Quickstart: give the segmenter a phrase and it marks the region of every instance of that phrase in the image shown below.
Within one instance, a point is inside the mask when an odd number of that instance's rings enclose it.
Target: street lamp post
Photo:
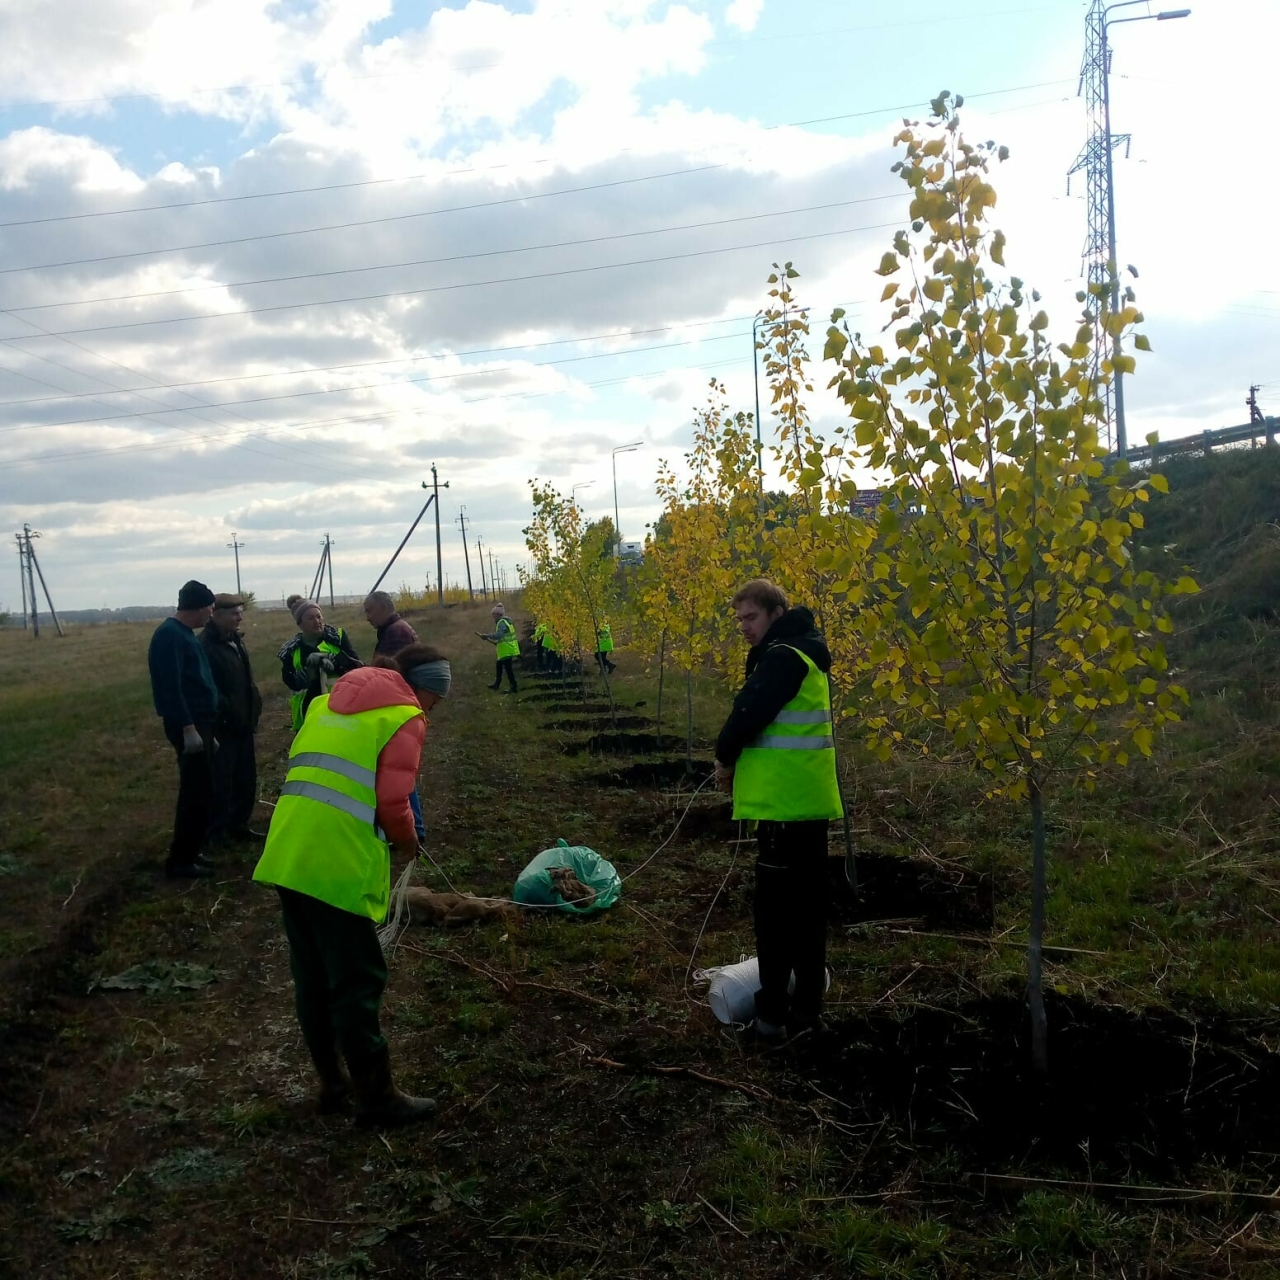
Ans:
[[[576,508],[576,489],[583,487],[588,487],[594,484],[594,481],[590,480],[585,482],[580,482],[571,486],[571,504]]]
[[[1119,313],[1120,294],[1114,188],[1113,147],[1128,136],[1113,138],[1111,127],[1109,81],[1111,53],[1108,38],[1109,26],[1149,20],[1166,21],[1188,17],[1192,10],[1186,8],[1112,19],[1112,12],[1142,4],[1149,6],[1151,0],[1124,0],[1108,5],[1101,0],[1094,0],[1086,19],[1089,29],[1081,81],[1088,84],[1092,108],[1096,109],[1100,95],[1102,112],[1102,137],[1093,136],[1073,169],[1086,168],[1093,187],[1099,161],[1104,170],[1107,263],[1099,264],[1095,259],[1090,268],[1091,281],[1104,265],[1110,277],[1111,315]],[[1127,433],[1124,403],[1121,339],[1118,332],[1112,335],[1111,347],[1113,368],[1112,386],[1115,422],[1115,451],[1120,458],[1127,454]],[[1091,220],[1091,250],[1096,253],[1097,231]],[[1097,195],[1091,190],[1090,201],[1092,215]]]
[[[613,492],[615,504],[615,547],[620,547],[621,539],[617,486],[616,457],[618,453],[633,451],[644,445],[642,441],[614,448],[611,453],[613,484]]]

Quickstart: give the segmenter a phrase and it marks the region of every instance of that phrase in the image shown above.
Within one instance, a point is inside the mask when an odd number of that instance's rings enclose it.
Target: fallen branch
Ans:
[[[927,938],[934,938],[978,945],[1010,947],[1025,951],[1028,944],[1019,941],[979,935],[964,935],[936,932],[930,932],[895,928],[887,931],[897,934],[914,937]],[[1080,948],[1043,944],[1042,951],[1076,955],[1107,956],[1107,952]],[[864,922],[868,926],[874,926],[877,922]]]
[[[1155,1186],[1071,1180],[980,1172],[970,1172],[962,1175],[972,1181],[981,1181],[984,1187],[989,1183],[1001,1186],[1024,1188],[1044,1187],[1065,1189],[1088,1194],[1097,1191],[1112,1193],[1129,1200],[1229,1203],[1237,1200],[1280,1209],[1280,1194],[1236,1191],[1207,1188]]]
[[[588,1060],[592,1065],[639,1074],[659,1074],[684,1075],[728,1090],[740,1092],[757,1101],[778,1101],[775,1097],[762,1087],[746,1083],[733,1081],[708,1074],[687,1066],[665,1066],[650,1064],[635,1066],[618,1062],[598,1055]]]

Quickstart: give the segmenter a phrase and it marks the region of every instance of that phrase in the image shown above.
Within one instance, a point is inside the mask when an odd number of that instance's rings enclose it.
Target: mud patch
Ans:
[[[683,758],[677,760],[659,760],[638,762],[629,766],[592,774],[585,780],[601,788],[619,788],[635,790],[675,789],[693,791],[713,773],[713,763],[709,760],[694,760],[691,773]]]
[[[1217,1159],[1258,1172],[1273,1165],[1280,1146],[1280,1110],[1273,1104],[1280,1087],[1280,1058],[1219,1016],[1199,1022],[1165,1011],[1132,1012],[1049,994],[1049,1075],[1043,1079],[1031,1067],[1028,1019],[1023,1000],[1006,998],[969,1003],[953,1011],[916,1008],[907,1018],[882,1015],[834,1022],[827,1043],[811,1050],[809,1066],[823,1086],[872,1123],[886,1122],[886,1132],[876,1145],[883,1161],[914,1160],[919,1148],[952,1149],[966,1171],[1005,1166],[1099,1180],[1182,1177]]]
[[[877,920],[921,919],[926,925],[989,931],[992,925],[994,908],[991,875],[956,867],[947,867],[922,859],[870,853],[856,855],[858,894],[853,896],[846,879],[843,853],[836,854],[840,839],[840,824],[831,824],[831,855],[828,860],[829,879],[833,894],[832,920],[838,925],[852,925]]]
[[[674,751],[683,746],[683,740],[672,735],[659,736],[651,733],[609,733],[596,734],[584,741],[564,743],[559,747],[562,752],[569,755],[590,754],[650,754]]]

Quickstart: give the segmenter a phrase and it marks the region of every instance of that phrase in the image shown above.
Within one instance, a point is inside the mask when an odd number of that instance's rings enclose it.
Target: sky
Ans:
[[[63,609],[171,602],[187,577],[234,590],[233,537],[240,542],[242,585],[265,600],[309,588],[327,532],[339,595],[368,590],[420,509],[437,466],[445,578],[465,583],[462,513],[478,587],[477,537],[514,582],[533,478],[573,492],[591,519],[615,512],[624,537],[638,540],[658,512],[653,483],[661,458],[679,463],[711,379],[722,380],[734,408],[753,408],[751,318],[765,303],[772,262],[794,261],[800,298],[819,319],[841,305],[868,335],[883,323],[874,267],[906,215],[891,137],[942,88],[965,94],[964,133],[1011,148],[994,177],[1008,266],[1043,293],[1056,331],[1074,332],[1085,228],[1084,177],[1066,178],[1087,134],[1078,86],[1086,0],[968,0],[907,6],[874,0],[521,0],[443,4],[359,0],[0,0],[0,531],[31,525],[54,603]],[[1133,264],[1152,351],[1125,386],[1130,440],[1242,423],[1251,382],[1266,413],[1280,413],[1280,267],[1256,227],[1280,191],[1264,138],[1280,15],[1275,0],[1207,0],[1185,20],[1112,27],[1112,128],[1133,138],[1115,157],[1119,261]],[[390,588],[435,582],[434,522],[430,512],[386,580]],[[19,607],[16,550],[0,578],[0,609]],[[820,390],[810,406],[819,422],[834,426],[841,408]]]

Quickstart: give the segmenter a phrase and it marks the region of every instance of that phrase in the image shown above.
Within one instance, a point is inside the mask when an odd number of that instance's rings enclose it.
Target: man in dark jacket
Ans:
[[[252,673],[249,656],[239,627],[244,617],[244,602],[234,595],[220,594],[216,596],[213,613],[199,637],[220,695],[214,731],[219,745],[213,759],[213,813],[210,828],[210,840],[259,839],[262,833],[251,830],[250,819],[258,796],[254,738],[263,703]]]
[[[734,794],[734,818],[756,820],[757,851],[754,917],[760,976],[753,1032],[760,1041],[773,1044],[818,1027],[826,979],[826,922],[828,910],[827,841],[829,819],[843,816],[836,773],[829,684],[830,654],[808,608],[789,607],[785,594],[772,581],[757,579],[745,584],[732,601],[741,634],[751,647],[746,660],[746,678],[716,743],[716,784]],[[794,973],[794,994],[787,990]]]
[[[208,621],[213,611],[214,595],[206,585],[191,579],[180,589],[176,613],[159,625],[150,642],[148,660],[155,710],[162,719],[165,735],[177,754],[179,785],[172,840],[164,869],[171,878],[206,878],[213,874],[211,865],[200,855],[210,823],[212,796],[212,757],[214,750],[214,724],[218,707],[218,692],[205,653],[194,632]]]
[[[390,657],[409,645],[418,643],[418,636],[413,627],[397,613],[393,599],[389,593],[379,590],[371,593],[364,601],[363,608],[367,620],[376,630],[376,640],[374,654]]]

